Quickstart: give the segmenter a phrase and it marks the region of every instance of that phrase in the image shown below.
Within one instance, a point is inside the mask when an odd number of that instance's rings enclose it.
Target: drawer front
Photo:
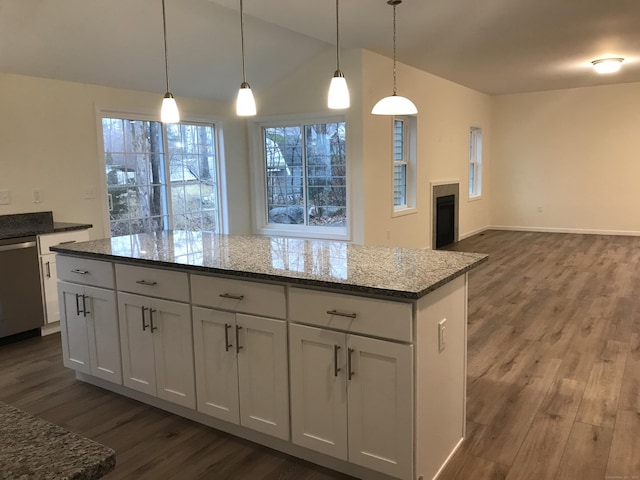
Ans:
[[[331,328],[350,332],[408,342],[412,342],[412,304],[326,292],[317,291],[292,287],[289,293],[289,320],[306,323],[326,328]]]
[[[198,305],[209,307],[218,308],[276,318],[286,318],[286,304],[284,286],[216,277],[197,275],[191,275],[191,283],[192,303]]]
[[[116,264],[116,273],[117,287],[119,291],[124,291],[143,295],[184,302],[189,302],[189,292],[188,275],[182,272],[120,264]]]
[[[89,230],[79,230],[77,231],[72,231],[41,235],[37,236],[38,242],[39,254],[44,255],[56,253],[50,251],[49,247],[61,244],[80,242],[89,240]]]
[[[113,264],[109,262],[68,256],[58,254],[56,258],[57,278],[61,280],[93,286],[111,289],[115,288]]]

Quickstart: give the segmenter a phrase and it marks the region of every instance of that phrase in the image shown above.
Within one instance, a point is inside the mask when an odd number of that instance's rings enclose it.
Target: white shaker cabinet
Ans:
[[[195,408],[195,385],[193,361],[192,329],[188,304],[147,297],[141,295],[118,292],[118,304],[120,327],[120,337],[122,352],[123,382],[125,386],[189,408]]]
[[[290,324],[290,345],[292,440],[296,444],[399,478],[409,478],[412,467],[413,430],[412,423],[412,346],[319,328],[295,324]]]
[[[193,326],[198,410],[205,414],[285,440],[289,439],[289,416],[286,326],[285,321],[198,307],[193,307]]]

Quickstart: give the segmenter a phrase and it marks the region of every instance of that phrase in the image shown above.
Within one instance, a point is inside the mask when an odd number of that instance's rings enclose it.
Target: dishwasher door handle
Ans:
[[[13,244],[5,245],[0,246],[0,251],[6,251],[22,249],[35,247],[37,242],[33,241],[29,241],[27,242],[17,243]]]

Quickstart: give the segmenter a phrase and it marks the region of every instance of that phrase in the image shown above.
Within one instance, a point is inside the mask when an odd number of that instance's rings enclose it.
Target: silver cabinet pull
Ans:
[[[153,313],[157,311],[156,310],[151,308],[149,308],[149,312],[150,322],[151,332],[153,332],[159,328],[156,326],[154,326],[153,317]]]
[[[51,274],[50,263],[48,260],[45,264],[46,266],[46,276],[47,278],[51,278]]]
[[[334,345],[334,376],[337,377],[339,372],[342,370],[338,367],[338,351],[340,350],[341,346],[337,345]]]
[[[352,369],[352,355],[355,350],[351,348],[348,348],[347,364],[348,372],[348,380],[351,380],[355,373]]]
[[[239,331],[244,327],[237,325],[236,326],[236,333],[235,331],[236,339],[236,353],[239,353],[242,348],[244,348],[240,345],[239,338]]]
[[[154,281],[150,282],[145,280],[139,280],[135,282],[138,284],[148,286],[156,286],[158,282]]]
[[[72,240],[68,241],[61,242],[57,245],[64,245],[71,244],[76,242],[76,240]]]
[[[145,310],[147,310],[147,308],[143,306],[141,306],[142,316],[142,329],[144,332],[149,325],[145,324]]]
[[[225,293],[221,294],[220,293],[219,297],[230,299],[238,300],[239,301],[244,299],[244,295],[236,295]]]
[[[233,345],[229,343],[229,330],[231,327],[231,325],[226,323],[224,324],[225,332],[225,351],[228,352]]]
[[[85,317],[91,312],[87,311],[86,303],[86,299],[89,298],[88,296],[83,294],[82,297],[83,312],[82,312],[84,317]]]
[[[357,315],[356,313],[350,313],[340,312],[336,310],[329,310],[326,312],[328,315],[332,315],[345,317],[354,319],[358,316]]]
[[[76,301],[76,308],[77,316],[78,316],[82,313],[80,309],[79,302],[79,300],[80,294],[75,293]]]
[[[70,271],[77,274],[84,275],[89,274],[89,271],[78,269],[74,269]]]

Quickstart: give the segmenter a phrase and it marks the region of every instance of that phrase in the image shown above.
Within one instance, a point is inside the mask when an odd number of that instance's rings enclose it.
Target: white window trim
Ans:
[[[476,175],[475,190],[480,193],[471,194],[471,180],[469,177],[468,200],[470,202],[477,201],[482,199],[482,195],[483,187],[482,189],[483,153],[483,131],[482,127],[472,125],[470,128],[470,132],[476,131],[480,132],[479,142],[480,144],[478,148],[478,137],[474,135],[475,140],[474,151],[474,159],[470,155],[469,162],[469,167],[472,163],[476,165]],[[478,155],[479,154],[480,162],[477,161]]]
[[[147,121],[154,121],[161,122],[159,112],[152,109],[123,107],[121,108],[96,105],[95,112],[97,139],[97,157],[99,177],[100,207],[102,211],[102,220],[104,232],[104,237],[109,238],[111,234],[110,218],[107,202],[107,186],[104,156],[104,143],[102,119],[110,117]],[[200,123],[214,125],[216,137],[216,171],[218,183],[218,200],[220,233],[228,234],[228,207],[223,132],[223,120],[218,117],[199,116],[186,114],[181,112],[182,122],[189,123]],[[172,216],[172,206],[168,204],[169,216]],[[164,161],[168,162],[168,155]]]
[[[417,174],[418,170],[417,165],[417,117],[413,116],[393,116],[391,133],[392,145],[391,180],[392,186],[391,191],[392,217],[399,217],[417,213]],[[396,119],[404,121],[405,154],[404,155],[405,161],[401,163],[407,164],[406,177],[406,205],[394,205],[393,190],[394,192],[394,168],[396,164],[401,162],[395,162],[393,149],[394,143],[395,127],[394,122]]]
[[[264,166],[264,144],[261,130],[265,127],[283,127],[295,124],[307,124],[347,122],[345,115],[304,114],[298,115],[268,116],[256,117],[249,127],[251,139],[250,143],[250,165],[253,197],[252,199],[253,233],[270,236],[286,236],[293,237],[350,241],[352,225],[351,216],[351,163],[348,158],[349,152],[349,129],[347,123],[346,130],[346,150],[347,154],[346,171],[346,196],[347,224],[345,228],[308,226],[304,225],[274,224],[268,223],[266,215],[267,208],[266,173]]]

